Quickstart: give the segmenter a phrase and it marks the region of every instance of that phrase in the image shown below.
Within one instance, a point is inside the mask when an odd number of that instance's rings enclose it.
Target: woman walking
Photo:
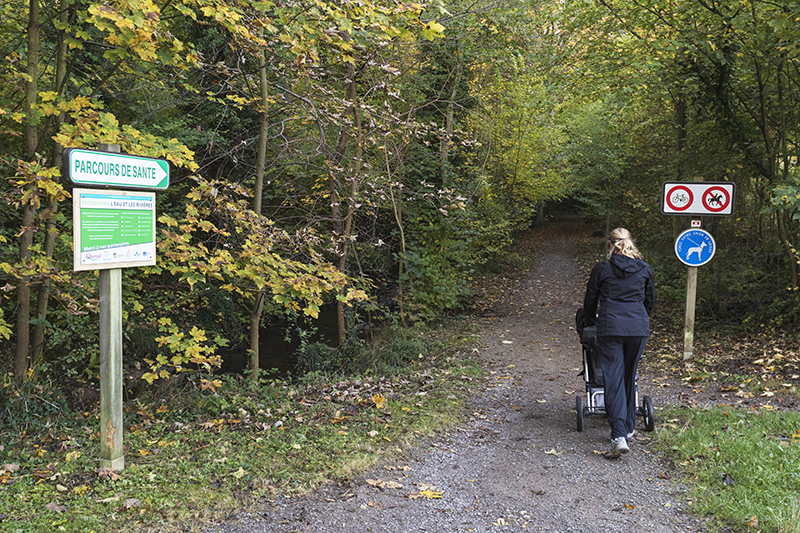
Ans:
[[[635,383],[638,364],[649,337],[649,316],[655,304],[655,288],[653,275],[650,267],[642,258],[632,239],[631,234],[625,228],[617,228],[610,233],[608,258],[596,264],[591,273],[584,298],[585,322],[588,326],[597,325],[597,344],[605,382],[604,399],[607,419],[611,429],[611,444],[605,456],[610,459],[617,458],[629,451],[627,440],[633,437],[636,418],[636,394]]]

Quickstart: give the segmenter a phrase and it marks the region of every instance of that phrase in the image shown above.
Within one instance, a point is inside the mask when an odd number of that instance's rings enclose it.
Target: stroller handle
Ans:
[[[585,345],[594,346],[596,345],[596,326],[589,326],[585,325],[585,312],[583,306],[577,309],[575,320],[576,320],[576,330],[581,338],[580,342]]]

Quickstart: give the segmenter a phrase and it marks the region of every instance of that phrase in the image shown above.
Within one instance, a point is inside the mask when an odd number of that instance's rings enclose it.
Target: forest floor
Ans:
[[[382,465],[345,484],[330,483],[308,495],[264,501],[258,511],[239,514],[205,531],[223,533],[280,532],[394,532],[425,531],[674,532],[709,531],[703,521],[686,512],[685,490],[672,464],[655,448],[652,436],[643,430],[640,418],[630,453],[615,461],[604,458],[610,432],[603,416],[586,417],[583,433],[576,430],[575,398],[586,389],[580,373],[581,349],[574,323],[592,261],[585,254],[591,228],[578,219],[553,221],[544,229],[530,231],[516,246],[516,254],[537,259],[518,272],[480,281],[477,319],[482,325],[481,343],[473,350],[487,368],[487,386],[474,399],[462,425],[420,445],[397,460]],[[740,339],[732,344],[722,338],[697,336],[694,361],[687,366],[681,359],[682,337],[678,327],[660,325],[657,304],[651,340],[640,368],[639,394],[651,396],[656,410],[656,430],[671,421],[659,419],[659,410],[667,405],[684,406],[736,405],[753,411],[797,408],[797,398],[783,391],[787,385],[797,388],[800,373],[790,339]]]

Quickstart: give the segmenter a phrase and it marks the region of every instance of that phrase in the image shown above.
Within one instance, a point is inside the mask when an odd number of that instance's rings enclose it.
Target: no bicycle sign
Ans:
[[[664,182],[662,186],[662,214],[687,215],[728,216],[733,213],[734,204],[735,184],[731,182]]]

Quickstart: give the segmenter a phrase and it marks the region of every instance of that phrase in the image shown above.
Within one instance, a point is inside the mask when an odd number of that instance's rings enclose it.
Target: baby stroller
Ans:
[[[596,326],[584,326],[584,308],[579,308],[576,314],[576,329],[579,335],[582,348],[583,368],[579,375],[583,375],[586,386],[586,394],[576,396],[577,431],[582,433],[584,426],[584,417],[588,415],[605,414],[604,391],[604,378],[596,342]],[[643,396],[641,406],[637,407],[637,416],[643,417],[645,431],[653,431],[655,427],[654,408],[650,396]],[[636,396],[636,403],[639,404],[638,387],[638,373],[635,380]]]

